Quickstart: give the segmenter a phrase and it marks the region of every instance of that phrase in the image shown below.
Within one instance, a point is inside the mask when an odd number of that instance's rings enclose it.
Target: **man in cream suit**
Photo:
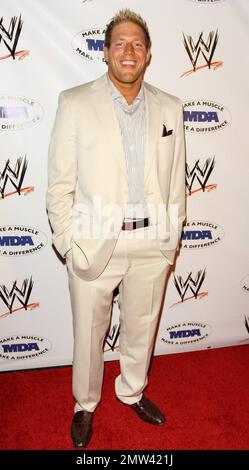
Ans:
[[[100,401],[103,375],[103,345],[110,322],[114,289],[119,288],[120,322],[120,375],[116,378],[115,391],[118,399],[145,421],[158,426],[166,421],[164,415],[143,393],[148,381],[147,377],[168,271],[175,258],[185,217],[185,154],[182,106],[180,100],[144,82],[143,77],[151,58],[151,43],[148,28],[141,16],[126,9],[117,13],[107,26],[104,53],[109,72],[92,82],[61,92],[49,150],[47,208],[53,231],[53,242],[60,255],[66,258],[73,316],[74,340],[73,375],[73,394],[76,402],[71,429],[71,434],[75,447],[86,447],[92,437],[92,423],[94,411]]]

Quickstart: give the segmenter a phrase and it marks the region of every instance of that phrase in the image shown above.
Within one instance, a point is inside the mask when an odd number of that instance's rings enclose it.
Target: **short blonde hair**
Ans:
[[[145,37],[146,46],[147,50],[151,48],[151,40],[148,27],[147,24],[140,15],[134,12],[129,9],[121,9],[110,21],[107,25],[106,28],[105,37],[105,41],[104,43],[105,47],[109,48],[111,43],[111,37],[113,28],[117,25],[124,22],[131,22],[136,24],[141,27],[144,33]]]

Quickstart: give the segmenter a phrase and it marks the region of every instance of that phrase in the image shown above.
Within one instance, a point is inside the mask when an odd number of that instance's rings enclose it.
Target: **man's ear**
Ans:
[[[104,58],[106,63],[108,63],[109,57],[109,51],[107,47],[105,45],[104,50]]]
[[[148,49],[146,59],[146,64],[149,65],[151,60],[151,49]]]

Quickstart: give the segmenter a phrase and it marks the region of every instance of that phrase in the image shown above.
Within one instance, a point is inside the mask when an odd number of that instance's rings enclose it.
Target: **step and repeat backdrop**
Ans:
[[[182,249],[169,280],[156,342],[155,354],[167,354],[249,343],[249,254],[248,243],[249,221],[249,173],[248,142],[249,130],[248,109],[249,97],[248,78],[249,2],[245,0],[34,0],[1,0],[0,11],[0,149],[0,277],[0,371],[72,364],[73,337],[71,312],[66,269],[51,245],[51,231],[46,214],[45,199],[47,184],[47,156],[50,137],[60,91],[97,78],[107,70],[103,58],[103,41],[106,24],[119,8],[128,7],[141,14],[148,23],[152,38],[152,62],[146,73],[146,80],[156,86],[179,97],[183,100],[187,151],[186,180],[187,208],[187,222],[182,234]],[[118,291],[114,297],[112,321],[105,345],[105,360],[118,359],[119,329]]]

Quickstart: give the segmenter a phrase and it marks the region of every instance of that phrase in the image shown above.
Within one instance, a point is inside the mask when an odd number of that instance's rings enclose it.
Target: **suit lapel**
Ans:
[[[160,123],[160,102],[157,96],[157,91],[145,82],[145,92],[146,114],[146,131],[145,154],[144,179],[145,185],[150,173],[150,169],[154,158],[156,158],[156,148],[158,139],[158,135]]]
[[[107,85],[105,75],[100,77],[100,78],[93,82],[92,89],[94,93],[93,98],[95,109],[98,118],[101,122],[102,128],[106,137],[105,143],[115,149],[115,156],[125,176],[126,174],[125,159],[123,147],[122,137],[117,117],[116,116],[112,98]]]
[[[121,132],[111,96],[106,81],[105,74],[93,82],[92,87],[94,104],[96,113],[105,131],[106,141],[115,149],[115,154],[121,169],[126,178],[126,166],[123,145]],[[158,98],[156,90],[148,84],[144,82],[145,94],[146,118],[145,160],[144,169],[144,179],[145,185],[150,173],[150,169],[154,158],[156,158],[156,150],[160,121],[160,102]]]

